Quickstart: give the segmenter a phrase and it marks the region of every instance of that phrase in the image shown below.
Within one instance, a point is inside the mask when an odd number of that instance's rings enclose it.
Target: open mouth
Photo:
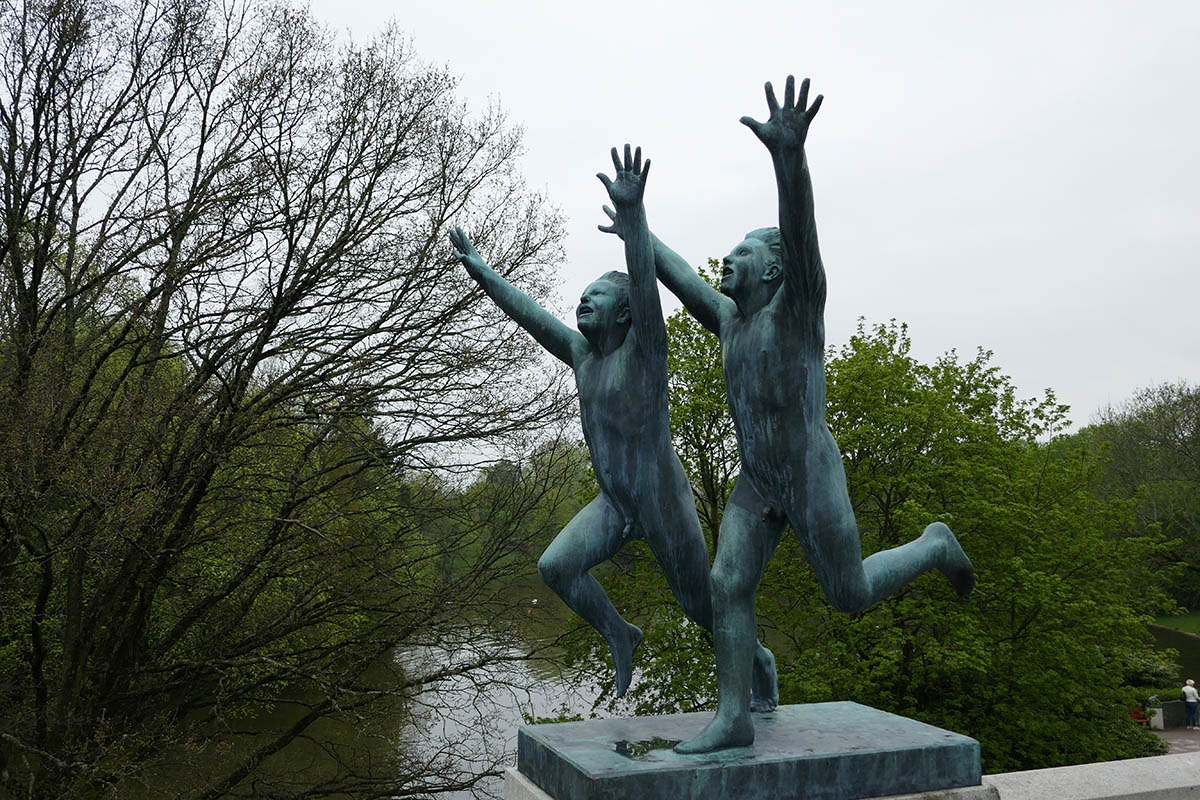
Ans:
[[[732,276],[735,271],[731,268],[727,267],[722,270],[721,274],[721,278],[724,279]]]
[[[580,307],[577,311],[577,317],[581,316],[590,315],[594,312],[591,308],[584,307]]]

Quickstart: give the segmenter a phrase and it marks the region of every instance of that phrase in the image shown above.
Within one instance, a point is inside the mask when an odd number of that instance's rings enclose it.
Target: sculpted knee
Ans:
[[[847,613],[858,613],[866,610],[870,604],[870,598],[865,592],[857,591],[846,587],[842,587],[827,591],[827,599],[836,611]]]
[[[537,565],[539,574],[546,585],[557,591],[566,587],[570,583],[572,571],[567,563],[561,559],[555,557],[548,551],[540,557]]]
[[[755,586],[744,570],[732,569],[720,564],[713,566],[710,576],[710,581],[714,604],[745,598],[746,595],[753,596]]]

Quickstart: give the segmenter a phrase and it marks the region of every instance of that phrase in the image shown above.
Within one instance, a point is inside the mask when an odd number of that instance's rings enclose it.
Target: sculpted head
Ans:
[[[598,335],[621,328],[627,329],[631,321],[630,302],[630,280],[627,274],[616,271],[609,271],[587,286],[581,296],[576,310],[577,326],[585,336]]]
[[[757,229],[747,234],[742,242],[735,246],[724,259],[719,290],[736,301],[764,288],[770,296],[778,286],[781,276],[781,242],[779,228],[772,227]]]

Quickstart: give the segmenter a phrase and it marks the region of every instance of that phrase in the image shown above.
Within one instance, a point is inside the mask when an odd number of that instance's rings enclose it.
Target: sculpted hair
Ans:
[[[753,230],[745,235],[746,239],[754,238],[766,244],[771,255],[772,263],[779,264],[781,261],[781,237],[779,227],[766,227]]]
[[[629,308],[630,303],[630,292],[631,282],[628,274],[618,271],[610,271],[600,276],[599,280],[605,280],[610,282],[617,288],[618,294],[618,304]]]

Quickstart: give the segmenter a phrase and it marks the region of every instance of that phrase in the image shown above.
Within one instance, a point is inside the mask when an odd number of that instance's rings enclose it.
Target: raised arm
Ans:
[[[732,307],[733,303],[710,286],[688,263],[684,258],[668,247],[654,235],[650,234],[656,272],[657,276],[672,293],[676,295],[692,315],[708,330],[719,334],[719,325],[722,306],[728,305]],[[610,225],[599,225],[599,230],[624,238],[622,223],[616,212],[606,206],[603,210],[610,218]]]
[[[623,232],[627,268],[630,279],[630,308],[633,328],[637,335],[637,340],[648,352],[661,355],[665,362],[667,338],[655,273],[654,256],[643,201],[645,186],[650,166],[650,159],[642,163],[640,146],[632,156],[630,145],[625,144],[623,164],[615,146],[611,151],[616,176],[610,180],[603,172],[596,175],[604,185],[616,209],[615,215]]]
[[[817,113],[823,99],[819,94],[808,107],[809,79],[802,80],[798,99],[795,95],[794,77],[788,76],[785,89],[784,103],[780,107],[770,82],[764,85],[769,114],[767,122],[758,122],[748,116],[741,119],[768,148],[774,165],[778,191],[784,284],[792,298],[811,307],[823,307],[826,289],[825,275],[819,251],[813,203],[813,191],[804,148],[809,125]]]
[[[454,250],[454,257],[460,261],[471,276],[502,310],[528,332],[550,353],[572,367],[575,362],[575,354],[587,346],[582,335],[572,330],[536,303],[533,299],[510,284],[487,265],[461,228],[456,227],[449,234]]]

